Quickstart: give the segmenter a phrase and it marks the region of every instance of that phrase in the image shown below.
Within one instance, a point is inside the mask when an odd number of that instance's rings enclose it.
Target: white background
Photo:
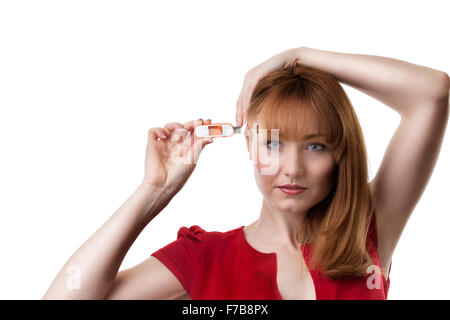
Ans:
[[[89,1],[0,1],[0,248],[0,299],[40,299],[64,263],[118,208],[131,194],[142,179],[148,129],[168,122],[210,118],[215,122],[235,122],[235,106],[245,73],[253,66],[286,49],[302,46],[333,51],[386,56],[450,72],[448,33],[450,26],[446,1],[376,1],[244,1]],[[227,231],[250,223],[258,217],[263,198],[256,186],[243,134],[228,138],[218,139],[205,149],[191,178],[175,198],[145,229],[130,249],[120,269],[131,267],[147,258],[150,254],[175,239],[179,227],[198,224],[207,231]],[[433,174],[403,233],[393,256],[389,299],[449,299],[450,278],[446,274],[450,259],[448,251],[450,222],[448,196],[450,149],[447,133]],[[400,116],[387,106],[364,94],[344,85],[358,115],[367,142],[371,179],[376,172],[388,143],[400,120]]]

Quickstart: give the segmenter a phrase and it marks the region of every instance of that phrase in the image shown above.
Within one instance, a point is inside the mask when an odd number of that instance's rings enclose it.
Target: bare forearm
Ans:
[[[395,59],[379,56],[333,52],[303,47],[295,49],[300,60],[304,64],[332,74],[337,80],[361,91],[384,103],[403,115],[408,114],[424,104],[430,105],[430,101],[439,102],[448,100],[449,83],[447,74],[441,71]]]
[[[108,292],[119,270],[121,264],[127,252],[145,226],[167,205],[171,197],[142,183],[126,201],[68,260],[56,277],[42,299],[103,299]]]

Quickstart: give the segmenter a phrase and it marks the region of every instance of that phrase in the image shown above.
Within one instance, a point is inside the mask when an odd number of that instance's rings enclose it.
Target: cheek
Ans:
[[[273,187],[275,184],[275,179],[276,175],[273,175],[261,174],[261,165],[260,165],[256,163],[254,165],[254,175],[256,183],[258,188],[262,194],[268,197],[270,197],[272,192],[273,192]]]
[[[261,177],[261,179],[268,180],[272,179],[271,176],[274,177],[280,168],[280,156],[275,157],[276,154],[272,154],[262,146],[258,146],[254,143],[252,149],[250,149],[252,162],[255,170],[255,174],[259,174]]]
[[[260,166],[256,164],[254,166],[254,172],[255,180],[257,181],[258,185],[268,188],[272,186],[274,182],[274,179],[275,175],[273,175],[261,174],[261,166]]]
[[[316,159],[313,161],[308,162],[308,167],[307,169],[309,173],[310,178],[315,181],[310,181],[322,186],[331,186],[334,182],[334,177],[336,166],[333,157],[325,157],[321,159]]]

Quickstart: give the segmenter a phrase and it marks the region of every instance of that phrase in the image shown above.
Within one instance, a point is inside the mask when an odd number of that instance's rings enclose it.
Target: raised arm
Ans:
[[[304,64],[332,74],[337,80],[365,93],[382,102],[396,111],[403,117],[419,112],[429,106],[444,108],[448,108],[449,78],[445,72],[391,58],[371,55],[343,53],[314,49],[306,47],[301,47],[297,49],[296,57]]]
[[[389,106],[400,114],[401,121],[388,146],[376,175],[370,183],[370,190],[375,203],[379,241],[379,254],[385,276],[387,276],[392,255],[409,217],[420,198],[430,178],[438,157],[448,120],[449,90],[449,76],[441,71],[390,58],[376,56],[330,52],[308,48],[300,48],[300,58],[303,63],[330,73],[340,81],[353,87],[367,94]]]

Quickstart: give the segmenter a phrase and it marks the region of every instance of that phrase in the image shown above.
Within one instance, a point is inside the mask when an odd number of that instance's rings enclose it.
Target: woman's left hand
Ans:
[[[246,123],[245,115],[249,105],[251,96],[254,88],[260,79],[271,72],[286,67],[298,59],[298,52],[299,48],[295,48],[293,49],[289,49],[278,54],[272,57],[258,65],[252,68],[246,73],[240,94],[236,104],[236,126],[241,127]]]

